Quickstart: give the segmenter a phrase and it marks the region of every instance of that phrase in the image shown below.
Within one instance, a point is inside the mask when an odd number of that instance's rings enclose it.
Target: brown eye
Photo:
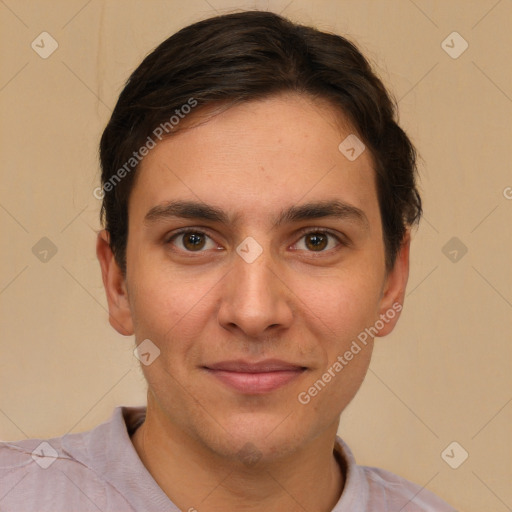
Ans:
[[[319,233],[313,233],[305,235],[306,242],[306,246],[313,251],[320,251],[324,250],[328,243],[328,238],[325,234]]]
[[[215,242],[204,232],[191,230],[184,230],[174,234],[168,239],[166,243],[174,246],[178,249],[184,252],[204,252],[208,249],[214,249],[216,246]]]
[[[338,236],[328,231],[320,230],[310,230],[309,232],[303,233],[299,241],[293,246],[297,249],[308,252],[327,253],[341,245],[346,245],[346,243]]]
[[[191,232],[183,234],[183,246],[188,250],[194,251],[202,249],[206,243],[204,235],[200,233]]]

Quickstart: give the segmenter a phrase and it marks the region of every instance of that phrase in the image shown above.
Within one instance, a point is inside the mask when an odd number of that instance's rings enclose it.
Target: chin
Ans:
[[[226,418],[216,425],[217,436],[213,436],[210,429],[203,440],[209,448],[221,456],[236,459],[247,465],[252,465],[259,461],[271,462],[291,454],[310,439],[315,438],[311,428],[307,428],[304,422],[297,421],[296,415],[260,413],[234,413],[231,418]]]

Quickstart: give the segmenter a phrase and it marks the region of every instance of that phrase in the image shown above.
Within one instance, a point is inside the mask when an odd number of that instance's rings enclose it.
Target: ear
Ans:
[[[125,279],[110,247],[109,240],[110,240],[109,233],[105,230],[98,232],[96,248],[96,252],[101,268],[103,282],[107,297],[109,312],[109,321],[112,327],[118,331],[122,335],[129,336],[133,334],[133,324],[126,286]]]
[[[408,281],[409,272],[410,234],[410,229],[407,229],[398,253],[393,267],[386,277],[382,292],[379,310],[379,318],[385,326],[379,330],[378,337],[383,337],[390,333],[394,328],[397,322],[404,304],[406,286]]]

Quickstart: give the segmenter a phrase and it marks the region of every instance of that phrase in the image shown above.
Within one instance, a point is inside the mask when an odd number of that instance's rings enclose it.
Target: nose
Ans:
[[[282,278],[269,250],[264,250],[255,261],[249,263],[237,254],[232,255],[234,260],[230,270],[223,281],[221,303],[218,312],[218,321],[222,327],[234,333],[238,331],[243,332],[245,338],[256,339],[273,334],[290,327],[293,319],[293,311],[290,305],[293,294]]]

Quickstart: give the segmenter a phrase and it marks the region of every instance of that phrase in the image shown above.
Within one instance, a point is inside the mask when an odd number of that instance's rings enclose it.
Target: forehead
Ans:
[[[198,201],[224,209],[236,216],[253,220],[274,219],[278,211],[305,202],[329,200],[338,200],[363,210],[370,221],[378,221],[378,206],[371,155],[366,149],[355,159],[349,159],[342,143],[349,137],[349,142],[357,141],[355,133],[343,116],[328,103],[292,94],[287,94],[243,103],[206,118],[201,116],[185,120],[186,128],[158,143],[141,162],[129,205],[131,219],[143,219],[150,209],[176,199]]]

